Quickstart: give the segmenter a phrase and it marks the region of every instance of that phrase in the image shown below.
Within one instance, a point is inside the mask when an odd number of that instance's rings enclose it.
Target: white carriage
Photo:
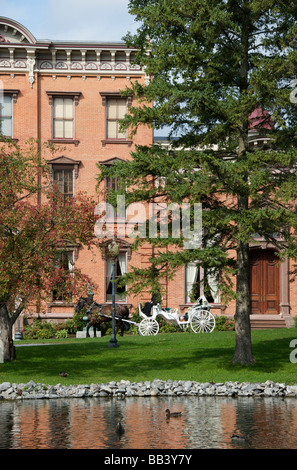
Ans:
[[[139,334],[143,336],[157,335],[159,331],[159,324],[156,318],[158,315],[171,322],[183,329],[191,328],[194,333],[212,333],[215,327],[215,318],[210,311],[210,306],[205,296],[201,296],[187,312],[187,318],[183,317],[181,319],[177,309],[174,310],[170,309],[163,310],[159,304],[152,307],[150,316],[143,313],[141,309],[141,304],[139,304],[139,314],[142,319],[138,326]]]

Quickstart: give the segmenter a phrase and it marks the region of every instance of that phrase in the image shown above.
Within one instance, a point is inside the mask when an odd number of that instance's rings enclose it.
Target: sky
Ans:
[[[137,28],[133,17],[128,12],[128,6],[129,0],[13,0],[0,0],[0,16],[8,17],[17,21],[27,28],[33,35],[37,39],[91,41],[114,42],[121,41],[124,35],[129,31],[135,33]]]

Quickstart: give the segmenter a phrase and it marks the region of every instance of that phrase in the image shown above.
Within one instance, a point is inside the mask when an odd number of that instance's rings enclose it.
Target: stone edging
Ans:
[[[297,384],[293,385],[287,385],[283,383],[275,383],[268,380],[264,383],[234,382],[228,381],[224,383],[213,383],[211,382],[203,383],[191,381],[175,380],[176,381],[155,379],[151,382],[147,381],[139,382],[131,382],[127,380],[122,380],[119,382],[112,381],[107,383],[84,385],[72,385],[66,386],[61,383],[54,385],[46,385],[32,381],[18,384],[7,382],[0,384],[0,400],[46,399],[69,398],[98,397],[115,397],[119,398],[132,397],[141,397],[168,396],[172,397],[181,396],[214,396],[237,397],[241,396],[250,397],[297,397]]]

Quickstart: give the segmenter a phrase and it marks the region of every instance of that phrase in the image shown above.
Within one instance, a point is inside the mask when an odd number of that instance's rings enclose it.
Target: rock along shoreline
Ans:
[[[98,397],[113,398],[113,397],[125,399],[127,397],[155,397],[202,396],[245,397],[297,397],[297,384],[293,385],[287,385],[283,383],[275,383],[268,380],[264,383],[235,382],[227,381],[224,383],[214,383],[210,382],[202,383],[193,381],[175,380],[166,380],[156,379],[152,381],[132,382],[125,380],[118,382],[112,381],[107,383],[84,385],[86,384],[64,386],[61,382],[55,385],[48,385],[36,383],[32,380],[27,383],[17,383],[4,382],[0,384],[0,400],[50,399],[67,398],[77,398]]]

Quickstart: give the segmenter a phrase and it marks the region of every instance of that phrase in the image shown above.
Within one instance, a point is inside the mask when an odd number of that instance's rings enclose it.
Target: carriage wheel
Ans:
[[[139,334],[143,336],[156,335],[159,331],[159,326],[158,322],[154,319],[152,319],[146,318],[148,319],[143,319],[140,323],[138,328]]]
[[[191,319],[191,327],[195,334],[196,333],[210,333],[214,330],[216,322],[215,323],[215,318],[209,311],[205,310],[200,310],[200,311],[194,314]]]

